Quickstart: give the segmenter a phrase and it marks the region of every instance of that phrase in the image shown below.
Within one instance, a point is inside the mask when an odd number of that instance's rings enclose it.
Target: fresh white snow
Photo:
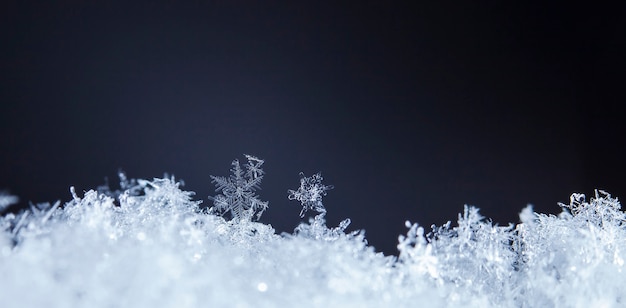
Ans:
[[[319,215],[298,227],[294,234],[277,234],[271,226],[252,221],[253,215],[235,216],[230,221],[210,210],[201,209],[192,192],[183,191],[174,178],[155,179],[150,181],[122,179],[122,189],[113,193],[110,189],[90,190],[81,195],[71,189],[72,200],[64,204],[40,204],[18,214],[4,214],[0,219],[0,307],[385,307],[622,307],[626,305],[626,277],[623,272],[626,247],[625,216],[617,199],[601,191],[587,201],[582,194],[574,194],[558,216],[535,213],[530,207],[523,210],[518,225],[497,226],[484,219],[475,207],[466,207],[456,221],[427,231],[418,225],[407,222],[408,232],[398,238],[399,257],[381,255],[367,245],[362,232],[344,233],[349,220],[336,227],[326,227],[321,197],[309,189],[330,188],[314,178],[302,178],[301,189],[290,192],[308,210],[317,210]]]

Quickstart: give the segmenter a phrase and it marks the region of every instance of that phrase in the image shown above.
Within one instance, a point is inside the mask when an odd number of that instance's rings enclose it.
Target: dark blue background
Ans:
[[[130,177],[152,178],[167,172],[185,180],[187,190],[197,191],[199,200],[215,193],[209,175],[227,175],[231,160],[248,153],[266,159],[262,198],[271,202],[261,221],[290,233],[299,222],[299,204],[287,200],[287,189],[298,188],[298,173],[322,172],[326,183],[336,187],[325,199],[330,225],[348,217],[352,218],[351,229],[366,229],[369,242],[382,252],[395,253],[396,236],[405,232],[404,219],[427,226],[453,220],[466,203],[480,207],[483,214],[502,224],[517,221],[517,213],[529,202],[540,212],[559,212],[557,201],[567,202],[572,191],[592,194],[594,188],[606,189],[619,197],[625,197],[624,130],[626,17],[624,7],[512,4],[467,4],[459,6],[426,2],[409,4],[372,2],[275,4],[229,1],[153,2],[114,4],[110,1],[39,2],[10,1],[1,10],[0,79],[0,186],[23,198],[21,203],[68,200],[70,184],[84,191],[103,183],[106,175],[115,183],[117,168],[124,168]]]

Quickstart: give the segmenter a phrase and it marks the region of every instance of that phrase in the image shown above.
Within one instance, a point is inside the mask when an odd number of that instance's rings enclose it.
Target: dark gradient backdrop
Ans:
[[[181,178],[208,204],[207,195],[214,193],[209,174],[227,175],[230,161],[247,153],[266,159],[266,176],[260,196],[271,204],[262,221],[289,233],[299,222],[299,204],[287,200],[287,189],[298,188],[298,173],[322,172],[326,182],[336,187],[325,200],[330,225],[352,217],[351,229],[366,229],[369,242],[382,252],[395,253],[396,236],[403,232],[406,219],[428,226],[454,220],[465,203],[479,206],[483,214],[500,223],[516,222],[518,212],[529,202],[542,212],[559,212],[558,203],[575,191],[592,194],[594,188],[603,188],[622,198],[626,197],[624,150],[625,54],[626,23],[624,7],[487,4],[444,5],[428,1],[412,5],[375,2],[293,4],[192,1],[180,5],[176,1],[114,4],[110,1],[40,2],[11,1],[1,7],[0,186],[22,197],[22,203],[70,199],[69,185],[83,191],[103,183],[106,175],[115,182],[117,168],[124,168],[130,177],[150,178],[169,173]]]

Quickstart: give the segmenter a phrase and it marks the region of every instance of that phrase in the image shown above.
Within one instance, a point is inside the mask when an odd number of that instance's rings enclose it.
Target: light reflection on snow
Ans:
[[[626,278],[622,273],[626,243],[625,216],[618,201],[604,192],[599,192],[587,202],[582,194],[575,194],[559,216],[538,214],[529,207],[522,211],[520,223],[514,226],[497,226],[480,216],[477,208],[465,207],[454,227],[451,222],[426,233],[422,227],[407,222],[408,233],[398,238],[399,257],[385,256],[368,247],[363,232],[344,233],[346,225],[329,228],[321,215],[300,225],[295,234],[277,235],[271,226],[251,221],[230,221],[201,211],[189,192],[182,191],[173,179],[156,179],[152,182],[144,181],[144,194],[119,193],[116,206],[113,198],[91,190],[80,197],[72,190],[73,200],[63,205],[41,205],[35,210],[16,215],[7,213],[0,220],[0,307],[195,307],[202,306],[237,307],[316,306],[385,307],[423,306],[514,307],[620,307],[626,299]]]

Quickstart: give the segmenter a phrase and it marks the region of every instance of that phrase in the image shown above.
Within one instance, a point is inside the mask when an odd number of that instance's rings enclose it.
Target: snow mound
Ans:
[[[435,227],[427,235],[422,227],[407,222],[408,233],[398,237],[399,257],[385,256],[369,247],[362,232],[344,233],[349,220],[334,228],[326,227],[323,212],[306,224],[301,224],[293,234],[277,235],[271,226],[244,219],[227,220],[209,210],[201,209],[192,192],[183,191],[173,178],[126,182],[125,190],[113,194],[110,190],[88,191],[80,197],[71,189],[73,199],[66,203],[40,204],[18,214],[7,213],[0,218],[0,306],[5,307],[321,307],[405,307],[409,306],[450,307],[617,307],[626,304],[626,276],[623,272],[626,246],[624,225],[625,217],[618,200],[599,190],[588,202],[582,194],[574,194],[559,216],[537,214],[528,206],[520,215],[522,222],[516,225],[498,226],[483,218],[476,208],[466,206],[454,228],[450,223]]]

